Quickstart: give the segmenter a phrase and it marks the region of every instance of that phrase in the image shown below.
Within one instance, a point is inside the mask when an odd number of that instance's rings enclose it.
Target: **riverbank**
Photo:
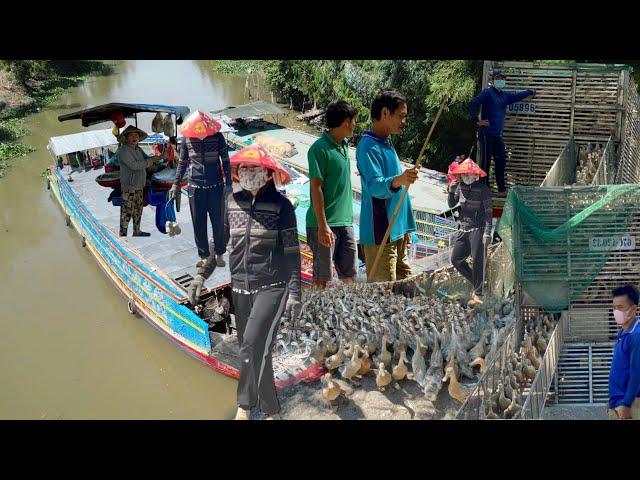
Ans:
[[[0,178],[2,178],[11,164],[11,160],[26,155],[34,150],[34,148],[20,143],[19,139],[31,133],[24,127],[23,120],[27,115],[37,112],[57,99],[69,88],[76,86],[91,76],[96,75],[106,75],[112,72],[111,66],[101,61],[80,61],[73,63],[73,68],[62,73],[49,74],[45,79],[35,82],[34,90],[30,94],[17,82],[12,74],[4,69],[0,69]]]

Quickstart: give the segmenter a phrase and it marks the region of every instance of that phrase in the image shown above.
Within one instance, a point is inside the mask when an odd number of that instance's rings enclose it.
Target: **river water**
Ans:
[[[83,131],[79,121],[57,122],[58,115],[104,103],[123,102],[177,104],[208,111],[257,100],[245,91],[245,76],[214,75],[203,61],[126,61],[114,63],[113,75],[91,78],[78,87],[71,89],[51,106],[27,118],[25,124],[33,134],[20,140],[37,148],[32,154],[13,161],[13,167],[0,182],[0,405],[0,419],[229,419],[235,412],[236,381],[218,374],[198,362],[172,344],[140,318],[129,314],[124,299],[101,271],[75,231],[65,226],[62,211],[46,186],[41,174],[53,162],[46,148],[49,137]],[[149,131],[150,116],[138,125]],[[110,124],[100,124],[93,128],[111,128]],[[270,100],[271,96],[262,92],[263,99]]]

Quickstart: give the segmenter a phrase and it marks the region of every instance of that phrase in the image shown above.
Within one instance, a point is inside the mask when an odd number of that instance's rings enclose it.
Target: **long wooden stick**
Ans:
[[[382,241],[378,249],[369,278],[373,278],[377,270],[378,265],[385,246],[390,234],[393,225],[398,215],[399,211],[408,192],[408,187],[402,186],[402,193],[400,199],[397,204]],[[418,167],[436,125],[447,101],[449,97],[445,96],[443,99],[438,111],[415,163],[414,168]]]

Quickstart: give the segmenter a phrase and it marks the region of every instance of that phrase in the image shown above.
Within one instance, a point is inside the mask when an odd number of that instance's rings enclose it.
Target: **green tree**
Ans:
[[[441,118],[427,151],[427,166],[442,170],[450,162],[452,157],[469,149],[474,140],[475,130],[468,116],[468,102],[479,89],[482,66],[482,61],[437,61],[343,60],[303,61],[288,60],[265,62],[266,79],[282,100],[297,108],[310,103],[322,108],[332,100],[345,99],[358,111],[355,139],[370,125],[370,105],[376,94],[384,87],[396,88],[407,96],[409,105],[408,124],[403,135],[392,139],[400,156],[408,160],[416,158],[444,95],[449,97],[447,109]]]

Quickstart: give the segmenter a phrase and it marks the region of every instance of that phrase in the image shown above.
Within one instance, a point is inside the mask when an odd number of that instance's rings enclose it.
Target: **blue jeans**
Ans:
[[[481,132],[479,133],[480,147],[480,166],[487,174],[484,180],[487,185],[489,185],[489,169],[492,157],[494,159],[496,180],[498,191],[502,192],[506,191],[505,180],[506,155],[504,142],[502,136],[492,135]]]
[[[206,258],[210,256],[209,244],[208,240],[207,215],[211,221],[215,246],[215,253],[220,256],[227,250],[223,240],[224,234],[223,214],[224,212],[224,185],[216,186],[212,188],[196,188],[189,184],[188,192],[191,215],[193,224],[195,241],[200,258]]]

